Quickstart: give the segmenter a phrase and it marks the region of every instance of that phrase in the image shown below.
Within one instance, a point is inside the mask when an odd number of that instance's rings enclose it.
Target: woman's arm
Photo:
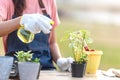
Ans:
[[[20,24],[19,25],[20,21],[20,17],[17,17],[17,18],[6,21],[2,21],[2,18],[0,16],[0,37],[4,36],[10,33],[19,28]]]
[[[53,58],[53,59],[61,71],[66,71],[66,70],[70,71],[71,69],[69,68],[71,68],[70,64],[74,61],[73,58],[70,57],[66,58],[62,57],[57,43],[56,40],[55,32],[54,27],[51,32],[50,38],[49,43],[50,41],[50,46],[51,54]]]
[[[56,40],[55,28],[53,28],[50,34],[50,39],[49,40],[51,53],[52,56],[54,61],[55,61],[56,63],[57,59],[61,58],[61,54],[57,43]]]

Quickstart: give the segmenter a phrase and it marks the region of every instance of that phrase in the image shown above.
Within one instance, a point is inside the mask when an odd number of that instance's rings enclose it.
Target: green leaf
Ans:
[[[38,63],[40,59],[36,58],[33,60],[32,59],[33,53],[31,53],[31,50],[26,52],[24,51],[20,51],[16,52],[15,56],[16,56],[19,62],[28,62],[26,61],[33,62],[37,62]]]

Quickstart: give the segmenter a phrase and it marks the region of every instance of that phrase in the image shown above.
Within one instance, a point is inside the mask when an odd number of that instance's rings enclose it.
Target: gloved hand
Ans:
[[[38,32],[42,31],[46,34],[50,33],[50,31],[52,28],[51,24],[49,23],[53,22],[51,19],[41,14],[37,14],[39,13],[35,14],[24,14],[21,19],[20,24],[21,25],[23,25],[25,30],[27,30],[33,33],[40,33]]]
[[[60,58],[57,60],[57,64],[58,66],[61,71],[71,71],[71,63],[75,60],[73,58],[69,57],[67,58]]]

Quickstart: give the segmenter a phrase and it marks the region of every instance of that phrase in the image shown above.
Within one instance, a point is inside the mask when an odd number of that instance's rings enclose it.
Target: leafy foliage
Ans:
[[[69,46],[72,48],[76,49],[80,49],[81,47],[81,51],[83,47],[84,49],[84,42],[88,43],[92,43],[92,39],[88,36],[90,36],[90,33],[86,30],[78,30],[80,31],[70,32],[69,35],[69,39],[70,41]]]
[[[73,53],[74,56],[74,59],[76,63],[82,63],[87,62],[87,55],[84,50],[84,45],[86,41],[87,45],[88,43],[92,43],[92,39],[90,37],[90,32],[86,30],[78,30],[80,31],[70,32],[68,33],[70,34],[66,34],[64,38],[63,37],[62,41],[67,40],[69,40],[69,47],[71,47],[72,48],[74,52],[73,51],[74,55]]]
[[[15,53],[17,54],[15,55],[17,58],[19,62],[34,62],[39,63],[39,59],[37,58],[36,57],[33,61],[32,58],[33,53],[30,52],[32,51],[26,51],[28,52],[23,51],[19,51]]]

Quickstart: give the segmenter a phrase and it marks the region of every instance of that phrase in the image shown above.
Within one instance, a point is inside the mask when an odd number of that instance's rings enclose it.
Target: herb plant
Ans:
[[[70,40],[69,46],[73,49],[74,53],[74,59],[76,63],[83,63],[87,62],[87,54],[85,53],[84,46],[85,42],[88,43],[92,43],[92,39],[90,37],[90,32],[86,30],[78,30],[80,31],[70,32],[69,35],[69,42]]]
[[[92,43],[92,39],[90,37],[90,32],[87,30],[83,30],[85,29],[77,31],[71,32],[68,33],[70,34],[65,35],[63,39],[64,40],[68,39],[69,41],[69,47],[71,47],[73,49],[73,53],[74,57],[73,55],[75,62],[79,64],[79,63],[83,63],[87,62],[87,54],[85,52],[84,47],[85,43],[89,44],[87,43]]]
[[[32,57],[33,53],[30,52],[32,51],[26,51],[28,52],[23,51],[19,51],[15,53],[17,54],[15,55],[17,58],[19,62],[34,62],[39,63],[39,59],[37,58],[36,57],[33,61]]]

